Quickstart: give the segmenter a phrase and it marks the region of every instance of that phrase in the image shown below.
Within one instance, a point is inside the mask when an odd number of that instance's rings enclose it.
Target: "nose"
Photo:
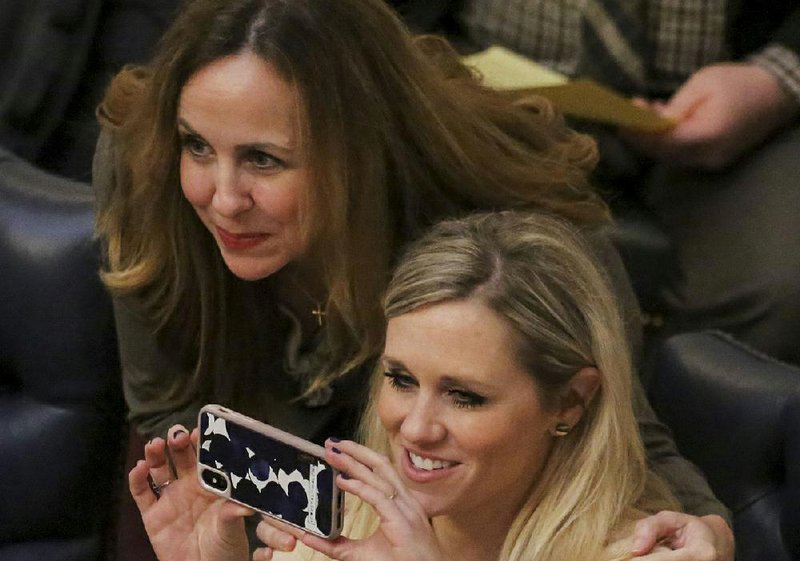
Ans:
[[[215,188],[212,200],[212,205],[216,212],[225,217],[233,217],[254,207],[254,201],[247,183],[240,175],[239,171],[235,165],[220,161],[217,166],[215,180]]]
[[[410,405],[401,423],[400,431],[404,439],[411,443],[419,445],[428,445],[441,441],[446,437],[447,429],[440,405],[437,401],[435,396],[427,396],[419,395]]]

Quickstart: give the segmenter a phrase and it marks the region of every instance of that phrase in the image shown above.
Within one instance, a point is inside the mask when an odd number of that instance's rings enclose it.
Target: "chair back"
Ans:
[[[678,335],[667,340],[657,352],[648,388],[651,402],[660,419],[672,429],[678,449],[705,473],[714,492],[733,512],[738,561],[788,561],[800,559],[800,411],[800,369],[771,359],[718,332],[703,332]]]
[[[111,511],[121,481],[124,410],[111,302],[98,276],[98,250],[93,238],[93,208],[91,187],[42,172],[5,151],[0,151],[0,499],[0,559],[19,560],[83,561],[105,559]]]

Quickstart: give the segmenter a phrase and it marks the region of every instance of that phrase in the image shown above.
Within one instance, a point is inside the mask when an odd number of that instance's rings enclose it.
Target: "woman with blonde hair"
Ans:
[[[385,326],[379,303],[394,260],[404,246],[437,221],[472,211],[511,208],[544,210],[586,228],[599,229],[610,222],[608,209],[586,181],[598,156],[592,139],[569,130],[546,102],[486,89],[442,39],[412,36],[380,0],[188,0],[167,32],[151,64],[126,69],[114,79],[98,112],[104,128],[95,161],[94,179],[98,200],[97,232],[107,252],[102,276],[113,294],[126,400],[134,427],[147,438],[165,436],[171,425],[194,426],[198,408],[213,400],[319,443],[330,434],[351,436],[366,398],[368,374],[379,354]],[[637,385],[635,407],[653,462],[691,513],[726,514],[697,471],[677,453],[666,428],[657,421]],[[597,252],[613,276],[632,340],[640,337],[637,305],[615,250],[598,233]],[[645,532],[645,550],[665,531],[659,523]],[[154,493],[166,479],[154,480]]]
[[[563,221],[541,214],[502,211],[443,222],[410,246],[392,278],[383,304],[388,324],[380,366],[373,376],[371,400],[362,424],[365,447],[350,441],[328,440],[325,459],[349,476],[337,478],[341,488],[350,493],[343,537],[331,541],[291,531],[302,542],[286,559],[326,558],[306,548],[342,560],[437,559],[525,561],[623,559],[633,547],[627,537],[637,519],[677,505],[664,485],[648,468],[631,405],[631,363],[622,316],[609,279],[580,231]],[[204,494],[192,474],[194,459],[188,446],[173,446],[173,455],[185,475],[156,502],[147,486],[148,463],[142,461],[131,473],[131,488],[160,561],[191,559],[176,546],[211,538],[207,520],[186,531],[170,513],[176,504],[193,500]],[[228,506],[227,517],[215,518],[212,527],[225,526],[226,542],[200,548],[199,560],[237,559],[235,544],[241,540],[241,507]],[[272,544],[298,542],[265,518],[258,530]],[[285,558],[272,548],[257,549],[253,559]]]

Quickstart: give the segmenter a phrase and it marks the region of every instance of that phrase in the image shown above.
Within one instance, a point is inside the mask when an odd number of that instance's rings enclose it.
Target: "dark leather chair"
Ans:
[[[800,559],[800,369],[771,359],[718,332],[703,332],[675,336],[667,340],[657,352],[648,390],[652,404],[661,419],[672,429],[680,451],[704,471],[714,492],[732,510],[737,548],[736,561],[787,561]]]
[[[121,484],[124,413],[112,310],[109,298],[98,277],[98,251],[92,237],[93,217],[91,189],[86,185],[50,176],[0,149],[0,560],[87,561],[105,559],[109,550],[111,512]]]

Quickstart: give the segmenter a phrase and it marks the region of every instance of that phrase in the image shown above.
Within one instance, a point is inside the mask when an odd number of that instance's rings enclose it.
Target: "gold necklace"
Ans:
[[[316,301],[316,305],[314,309],[310,312],[316,317],[319,328],[323,326],[325,316],[327,315],[327,312],[323,311],[321,307],[321,303]]]
[[[311,311],[311,315],[315,317],[319,327],[323,327],[324,320],[327,313],[322,307],[322,302],[313,297],[309,291],[304,286],[298,282],[296,278],[292,274],[292,279],[296,285],[308,299],[314,303],[314,307]]]

